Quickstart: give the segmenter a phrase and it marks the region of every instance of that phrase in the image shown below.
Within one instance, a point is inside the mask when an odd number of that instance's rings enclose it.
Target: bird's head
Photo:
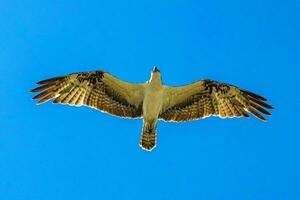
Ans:
[[[155,65],[152,71],[151,76],[150,82],[151,81],[152,82],[153,81],[157,81],[161,82],[161,75],[159,70]]]
[[[152,71],[152,73],[160,73],[159,69],[155,66],[154,67]]]

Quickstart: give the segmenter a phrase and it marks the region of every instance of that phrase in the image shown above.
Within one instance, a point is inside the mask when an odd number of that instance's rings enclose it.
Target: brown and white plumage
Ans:
[[[166,92],[169,103],[164,107],[164,111],[160,114],[160,118],[166,121],[178,121],[176,122],[188,121],[213,116],[218,116],[223,118],[234,117],[249,117],[248,113],[252,114],[261,120],[266,121],[262,114],[271,115],[265,108],[272,109],[272,107],[266,103],[266,99],[258,95],[231,85],[210,80],[202,80],[189,85],[180,87],[167,87]]]
[[[218,116],[224,118],[231,117],[249,117],[249,112],[259,119],[265,121],[264,115],[272,115],[265,109],[273,109],[267,103],[265,98],[253,93],[239,88],[235,86],[210,80],[202,80],[188,85],[177,87],[166,86],[162,84],[161,77],[159,70],[155,67],[151,75],[151,79],[147,83],[139,84],[130,83],[120,80],[106,72],[99,71],[76,73],[64,76],[49,79],[38,82],[40,86],[30,91],[33,92],[41,92],[32,98],[35,99],[40,99],[36,104],[41,104],[53,99],[53,103],[57,103],[66,104],[74,106],[87,106],[117,116],[131,118],[143,118],[143,127],[140,142],[141,147],[146,150],[152,150],[156,145],[156,126],[157,120],[161,119],[165,121],[174,121],[179,122],[195,120],[211,116]]]
[[[142,117],[142,104],[143,88],[142,84],[132,84],[120,80],[103,71],[97,71],[93,72],[76,73],[64,76],[44,80],[37,83],[41,86],[30,91],[33,92],[42,92],[32,98],[35,99],[40,99],[37,104],[45,103],[51,99],[55,98],[54,103],[66,104],[74,106],[87,106],[116,116],[132,118]]]

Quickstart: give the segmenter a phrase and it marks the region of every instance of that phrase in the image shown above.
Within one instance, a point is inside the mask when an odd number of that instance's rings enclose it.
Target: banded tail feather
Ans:
[[[156,145],[156,120],[150,121],[145,121],[145,119],[143,125],[142,134],[140,140],[140,145],[144,150],[151,151]]]

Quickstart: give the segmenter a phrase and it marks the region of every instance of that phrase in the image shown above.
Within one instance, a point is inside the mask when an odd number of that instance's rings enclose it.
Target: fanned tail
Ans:
[[[156,145],[156,120],[152,120],[154,121],[144,121],[143,125],[142,134],[140,140],[140,145],[144,150],[151,151]]]

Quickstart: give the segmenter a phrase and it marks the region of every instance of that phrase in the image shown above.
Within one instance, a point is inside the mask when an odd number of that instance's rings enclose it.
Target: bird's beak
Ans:
[[[158,68],[155,66],[154,65],[153,72],[160,72]]]

